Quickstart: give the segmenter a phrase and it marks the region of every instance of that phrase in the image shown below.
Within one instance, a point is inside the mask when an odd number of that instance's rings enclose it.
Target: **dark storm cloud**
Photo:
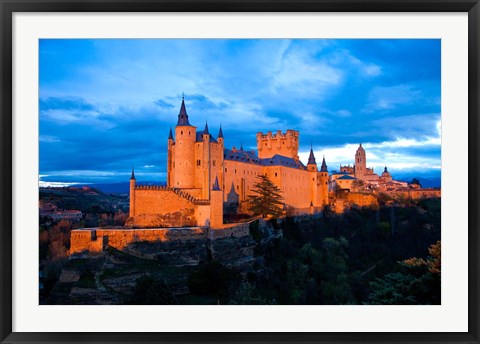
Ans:
[[[311,143],[319,156],[325,154],[334,165],[351,160],[351,152],[361,142],[370,147],[372,160],[379,166],[390,157],[395,157],[398,168],[414,169],[440,165],[440,40],[295,40],[260,39],[256,40],[40,40],[40,170],[42,175],[69,176],[69,171],[85,171],[85,175],[124,180],[133,165],[142,174],[160,177],[165,173],[168,130],[175,127],[183,91],[191,124],[203,131],[206,120],[214,137],[222,124],[226,147],[243,145],[245,149],[257,148],[255,133],[291,129],[300,131],[300,156],[308,153]]]

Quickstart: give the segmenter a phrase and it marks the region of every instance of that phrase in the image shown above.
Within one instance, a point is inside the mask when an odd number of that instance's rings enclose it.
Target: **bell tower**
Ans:
[[[355,154],[355,178],[363,180],[365,175],[367,171],[366,166],[366,154],[364,148],[363,149],[361,142]]]

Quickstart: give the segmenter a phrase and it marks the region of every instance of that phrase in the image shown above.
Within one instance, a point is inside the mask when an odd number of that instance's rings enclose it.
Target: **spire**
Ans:
[[[134,169],[132,166],[132,171],[130,180],[135,180]]]
[[[203,134],[209,134],[208,124],[206,120],[205,128]]]
[[[184,96],[182,94],[182,101],[180,111],[178,117],[178,118],[177,126],[190,126],[190,124],[188,120],[188,114],[187,114],[184,100]]]
[[[325,161],[325,157],[323,155],[323,158],[321,168],[321,172],[328,172],[327,166]]]
[[[172,130],[170,127],[169,135],[168,139],[171,140],[169,139],[173,140],[173,137]]]
[[[219,135],[218,133],[218,138],[223,138],[223,134],[222,127],[220,124]]]
[[[313,148],[311,147],[310,153],[308,161],[309,166],[311,164],[315,164],[316,166],[316,162],[315,157],[313,152]]]
[[[384,172],[388,172],[387,167],[385,165]]]
[[[240,150],[241,151],[245,150],[243,148],[243,141],[241,141]]]
[[[218,181],[218,177],[217,175],[212,189],[214,191],[220,191],[219,183]]]

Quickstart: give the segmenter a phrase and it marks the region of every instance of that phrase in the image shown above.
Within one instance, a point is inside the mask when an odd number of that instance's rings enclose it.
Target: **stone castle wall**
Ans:
[[[231,198],[232,186],[234,191],[238,196],[240,202],[247,200],[249,195],[253,194],[251,191],[258,182],[258,176],[266,174],[271,181],[279,188],[283,197],[285,203],[289,206],[297,208],[309,208],[311,200],[318,207],[328,202],[328,184],[322,185],[318,182],[320,178],[320,173],[313,172],[285,166],[265,166],[230,160],[224,160],[224,176],[225,180],[224,189],[224,201],[227,202]]]
[[[376,196],[374,195],[351,192],[347,193],[347,200],[350,204],[354,204],[360,207],[378,206],[378,200]]]
[[[149,188],[137,187],[134,191],[135,209],[135,213],[131,215],[126,224],[127,226],[140,227],[174,227],[195,226],[199,225],[195,217],[195,204],[186,198],[179,195],[170,189],[154,187]]]
[[[124,250],[129,245],[136,242],[158,242],[185,241],[202,239],[206,239],[206,230],[197,226],[192,228],[137,229],[105,229],[97,228],[72,230],[70,240],[70,254],[76,254],[84,252],[93,253],[101,252],[108,247],[113,247],[119,250]]]

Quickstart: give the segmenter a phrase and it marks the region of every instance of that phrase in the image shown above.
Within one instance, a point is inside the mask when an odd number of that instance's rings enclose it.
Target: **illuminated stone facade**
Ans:
[[[306,166],[298,158],[299,132],[294,130],[281,131],[256,134],[258,152],[245,150],[241,148],[225,149],[223,133],[221,127],[216,139],[210,132],[207,123],[203,131],[197,132],[197,127],[190,124],[183,98],[174,135],[171,129],[168,138],[167,183],[165,187],[138,186],[133,172],[130,182],[130,216],[126,224],[136,227],[160,227],[203,226],[219,229],[224,228],[223,221],[224,205],[235,203],[244,204],[258,180],[258,175],[266,175],[281,190],[285,207],[300,213],[310,213],[319,210],[328,203],[328,194],[329,180],[327,166],[324,158],[319,171],[312,149]]]

